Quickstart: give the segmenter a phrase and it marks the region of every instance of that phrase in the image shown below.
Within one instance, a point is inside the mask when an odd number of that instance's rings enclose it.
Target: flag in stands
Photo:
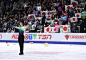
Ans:
[[[57,13],[56,12],[56,11],[49,11],[49,15],[53,15],[52,16]]]
[[[77,17],[73,17],[69,19],[71,19],[71,22],[77,22],[77,20],[78,22]]]
[[[43,18],[41,17],[36,17],[35,20],[41,20]]]
[[[60,33],[69,33],[70,31],[70,25],[61,25],[60,28]]]
[[[28,21],[30,19],[24,19],[24,21]]]
[[[57,3],[53,3],[54,7],[56,7],[60,4]]]
[[[55,25],[55,29],[60,29],[60,25]]]
[[[57,18],[55,18],[55,21],[58,22],[60,20]]]
[[[47,20],[44,22],[50,23],[54,22],[54,20]]]
[[[52,33],[59,32],[57,31],[59,30],[54,27],[45,27],[44,29],[44,33]]]
[[[44,33],[49,33],[51,29],[50,27],[45,27],[44,29]]]
[[[51,18],[53,16],[51,15],[46,15],[46,18]]]
[[[48,11],[41,11],[41,17],[44,13],[45,16],[48,15]]]
[[[67,16],[68,18],[68,13],[64,12],[63,15],[63,16]]]
[[[71,21],[69,17],[68,20],[68,25],[70,25]]]
[[[75,13],[75,17],[80,18],[81,18],[81,13]]]
[[[85,8],[77,8],[75,9],[79,12],[83,12],[81,11]]]
[[[34,13],[36,17],[37,16],[39,15],[39,11],[33,11],[33,15]]]
[[[65,12],[68,8],[68,10],[72,7],[74,6],[72,5],[65,5]]]
[[[26,32],[29,32],[29,28],[26,28]]]
[[[30,18],[30,19],[34,17],[35,19],[35,14],[29,14],[27,19]]]
[[[77,7],[78,3],[79,2],[71,0],[71,6],[72,4],[74,8],[76,5]]]

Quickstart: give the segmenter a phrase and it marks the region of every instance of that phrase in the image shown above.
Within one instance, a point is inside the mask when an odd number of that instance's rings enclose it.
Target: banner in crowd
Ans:
[[[33,11],[33,15],[34,13],[36,17],[37,16],[39,15],[39,11]]]
[[[81,13],[75,13],[75,17],[80,18],[81,18]]]
[[[26,43],[30,42],[37,43],[45,43],[48,42],[46,43],[59,44],[82,44],[86,45],[86,34],[84,33],[25,33],[24,35],[24,39]],[[0,33],[0,42],[18,42],[18,38],[19,34],[17,33]]]
[[[70,25],[61,25],[60,28],[60,33],[70,33],[71,32],[70,27]]]
[[[60,29],[60,33],[70,33],[71,32],[70,25],[55,25],[55,27],[45,27],[44,29],[44,33],[55,33],[59,32],[59,28]]]
[[[60,26],[62,25],[55,25],[55,29],[60,29]]]
[[[44,29],[44,33],[52,33],[59,32],[59,30],[55,27],[45,27]]]

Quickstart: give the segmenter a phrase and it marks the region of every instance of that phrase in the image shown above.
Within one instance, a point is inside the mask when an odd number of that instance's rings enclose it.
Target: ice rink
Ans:
[[[32,44],[32,45],[28,43],[25,43],[24,46],[24,55],[19,55],[19,47],[18,43],[7,43],[9,44],[4,43],[0,43],[0,60],[86,60],[86,45],[64,45],[54,44],[50,44],[48,45],[50,46],[46,47],[42,44]]]

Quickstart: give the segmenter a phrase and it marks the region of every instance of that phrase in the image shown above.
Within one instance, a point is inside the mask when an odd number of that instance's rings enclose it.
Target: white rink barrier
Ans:
[[[57,44],[82,44],[86,45],[86,34],[84,33],[25,33],[24,36],[25,43],[33,42],[34,43],[44,43]],[[18,42],[18,38],[19,34],[17,33],[0,33],[0,42],[14,42],[14,43]]]

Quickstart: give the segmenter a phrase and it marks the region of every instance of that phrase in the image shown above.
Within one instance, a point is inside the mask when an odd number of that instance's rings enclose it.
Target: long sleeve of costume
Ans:
[[[31,26],[26,26],[20,27],[13,26],[13,28],[19,29],[19,33],[24,33],[27,27],[28,28]]]
[[[19,29],[20,27],[13,26],[13,28]]]

